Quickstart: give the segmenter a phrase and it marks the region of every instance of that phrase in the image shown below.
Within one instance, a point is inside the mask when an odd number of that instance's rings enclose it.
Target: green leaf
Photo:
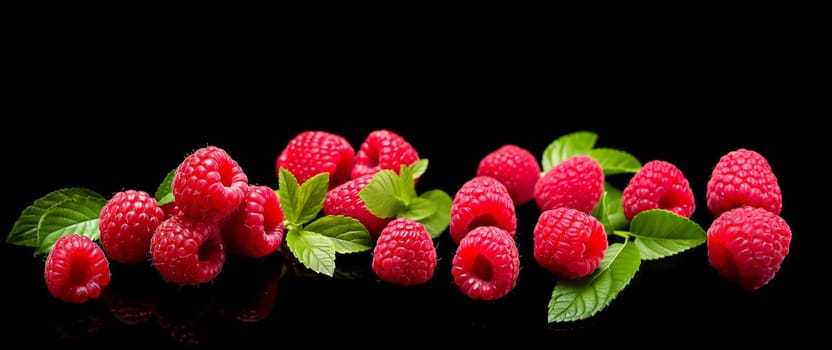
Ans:
[[[65,200],[49,208],[39,221],[37,237],[38,239],[38,247],[34,254],[44,254],[50,251],[58,239],[64,236],[75,233],[89,237],[94,241],[99,239],[100,232],[98,228],[100,213],[106,202],[103,198],[78,197]]]
[[[594,209],[592,214],[595,218],[599,220],[604,227],[606,235],[614,234],[615,228],[612,223],[609,219],[607,212],[607,203],[606,205],[607,192],[604,192],[599,202]]]
[[[450,221],[450,213],[453,200],[450,195],[443,191],[438,189],[434,189],[425,192],[419,197],[432,203],[434,210],[432,215],[416,221],[421,222],[432,238],[437,238],[448,228]]]
[[[317,233],[306,231],[294,230],[290,230],[286,236],[286,243],[293,255],[306,267],[316,272],[332,277],[335,269],[335,249],[330,239]]]
[[[433,202],[431,200],[424,198],[420,197],[415,199],[411,202],[402,210],[398,213],[397,217],[403,217],[412,219],[418,221],[433,215],[436,209]]]
[[[607,148],[595,148],[590,151],[589,155],[598,161],[603,171],[604,175],[612,175],[626,173],[637,173],[641,168],[641,163],[632,155],[626,152],[620,150]]]
[[[172,183],[174,179],[177,169],[172,169],[166,176],[163,181],[159,186],[156,191],[154,196],[160,206],[170,203],[174,201],[174,197],[172,189]]]
[[[290,223],[298,224],[298,219],[300,215],[300,210],[296,209],[296,203],[300,191],[298,182],[294,175],[289,171],[282,167],[279,168],[278,175],[278,188],[277,193],[284,215],[284,220]]]
[[[615,229],[623,229],[627,227],[629,223],[624,214],[622,202],[622,191],[613,186],[608,183],[605,183],[605,202],[607,218]]]
[[[563,135],[555,140],[544,150],[541,162],[543,172],[547,172],[556,165],[572,156],[585,154],[589,154],[598,138],[598,134],[587,131],[579,131]]]
[[[401,186],[401,189],[399,193],[397,193],[397,197],[406,205],[408,204],[417,197],[417,193],[415,189],[415,184],[414,175],[410,168],[402,163],[398,176],[398,180]]]
[[[423,158],[418,160],[410,165],[409,168],[413,178],[418,178],[422,176],[426,171],[428,167],[428,159]]]
[[[323,205],[328,187],[329,173],[323,172],[311,177],[300,186],[299,194],[295,202],[296,205],[295,210],[298,216],[296,224],[302,224],[310,221],[316,218],[321,210]]]
[[[630,225],[630,234],[636,237],[635,244],[640,251],[643,259],[648,260],[657,259],[675,254],[695,247],[707,241],[707,232],[696,223],[684,217],[663,209],[654,209],[639,213],[633,219]]]
[[[101,194],[85,188],[66,188],[51,192],[38,199],[31,205],[25,208],[18,219],[14,224],[11,231],[7,237],[6,242],[10,244],[35,248],[39,248],[38,231],[38,224],[42,216],[46,213],[48,209],[65,200],[77,198],[96,198],[102,200],[106,200]]]
[[[362,252],[372,248],[372,240],[366,228],[357,220],[353,218],[345,216],[335,216],[331,215],[322,217],[308,224],[303,230],[305,232],[310,232],[318,234],[330,240],[335,252],[340,254]]]
[[[584,278],[572,280],[560,280],[554,288],[548,307],[548,323],[576,321],[589,318],[605,308],[632,279],[640,266],[639,250],[633,245],[626,242],[610,244],[600,266],[594,273]]]
[[[362,199],[371,213],[382,218],[393,218],[404,208],[406,203],[402,199],[402,195],[405,191],[404,186],[399,176],[392,170],[386,169],[380,171],[374,175],[372,180],[359,193],[360,198]]]

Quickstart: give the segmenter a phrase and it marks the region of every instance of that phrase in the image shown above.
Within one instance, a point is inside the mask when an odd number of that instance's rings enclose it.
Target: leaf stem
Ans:
[[[630,235],[630,231],[616,230],[612,233],[615,235],[621,237],[625,239],[629,239]]]

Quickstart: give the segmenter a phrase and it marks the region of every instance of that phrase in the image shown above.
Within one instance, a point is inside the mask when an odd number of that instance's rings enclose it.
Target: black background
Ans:
[[[720,155],[744,146],[765,155],[779,179],[784,198],[783,215],[793,230],[792,250],[770,284],[755,292],[746,292],[720,278],[708,265],[705,245],[670,258],[643,263],[635,278],[604,311],[585,321],[566,324],[546,324],[546,306],[557,279],[534,265],[530,234],[539,213],[533,202],[518,208],[518,241],[522,265],[517,287],[507,296],[494,302],[469,301],[453,283],[449,270],[454,246],[447,233],[437,240],[439,263],[433,279],[427,285],[409,288],[392,287],[377,280],[369,268],[370,254],[338,258],[339,266],[356,279],[298,275],[291,266],[280,281],[273,311],[261,322],[245,323],[222,316],[230,290],[246,290],[248,281],[266,280],[281,269],[282,255],[255,260],[233,258],[214,283],[181,289],[163,283],[149,264],[131,268],[112,263],[114,291],[159,305],[159,315],[135,326],[118,321],[102,298],[80,306],[61,303],[49,296],[42,278],[44,256],[32,256],[30,249],[3,244],[4,316],[13,323],[3,338],[61,346],[176,345],[193,341],[203,345],[276,342],[299,338],[313,343],[372,344],[382,337],[437,343],[541,339],[552,344],[591,341],[660,347],[672,338],[678,342],[760,344],[779,339],[803,341],[814,334],[812,318],[821,315],[822,233],[813,222],[824,207],[818,165],[820,149],[828,148],[822,127],[805,119],[817,115],[810,105],[820,95],[803,84],[813,78],[804,63],[809,54],[787,40],[744,43],[699,41],[694,38],[675,44],[663,39],[638,43],[607,38],[608,51],[588,44],[549,53],[537,42],[508,40],[467,42],[363,41],[332,33],[304,43],[278,41],[256,42],[220,35],[197,39],[186,35],[92,37],[51,31],[16,50],[10,70],[10,108],[4,112],[3,165],[6,181],[2,226],[9,231],[20,212],[41,195],[66,187],[86,187],[107,196],[131,188],[153,193],[165,175],[193,150],[210,144],[224,148],[245,169],[250,182],[277,187],[274,160],[292,136],[304,130],[326,130],[345,136],[356,149],[371,130],[389,129],[405,137],[431,165],[416,190],[442,189],[451,194],[475,173],[479,158],[506,143],[514,143],[539,156],[552,140],[570,131],[587,130],[600,134],[597,146],[623,149],[645,162],[656,158],[672,162],[686,174],[698,201],[693,219],[707,230],[711,219],[704,202],[706,182]]]

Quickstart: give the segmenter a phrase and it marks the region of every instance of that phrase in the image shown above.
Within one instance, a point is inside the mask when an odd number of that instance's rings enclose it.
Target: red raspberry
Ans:
[[[342,215],[351,217],[361,222],[365,227],[373,238],[378,237],[379,234],[393,218],[381,218],[374,215],[367,209],[366,205],[360,197],[358,193],[371,182],[373,175],[366,175],[355,179],[348,181],[341,185],[328,191],[323,206],[323,211],[325,215]]]
[[[103,250],[88,237],[77,234],[71,234],[58,239],[46,259],[44,276],[47,287],[52,296],[65,302],[81,304],[91,299],[97,299],[101,294],[103,289],[109,284],[111,276],[108,261]]]
[[[643,211],[651,209],[665,209],[684,217],[690,218],[695,209],[695,199],[688,181],[683,174],[675,165],[665,161],[654,160],[644,164],[642,168],[631,178],[622,195],[622,201],[625,217],[630,220]]]
[[[165,218],[165,213],[154,198],[144,191],[128,190],[115,194],[105,205],[101,210],[99,226],[101,244],[108,257],[112,260],[126,264],[134,264],[147,261],[149,255],[150,241],[155,229]]]
[[[375,174],[381,170],[387,169],[392,170],[398,173],[401,165],[409,165],[420,159],[418,154],[411,144],[398,134],[388,130],[377,130],[370,133],[361,145],[355,157],[355,164],[351,173],[351,178],[356,179],[362,176]]]
[[[775,276],[788,252],[792,234],[791,230],[785,220],[778,215],[761,208],[745,206],[727,211],[723,213],[713,221],[707,233],[707,243],[709,262],[712,267],[716,269],[723,278],[749,291],[754,291],[764,286]]]
[[[514,204],[508,191],[504,185],[494,178],[489,176],[476,176],[462,185],[460,189],[455,194],[451,209],[451,219],[449,227],[449,231],[454,242],[458,244],[467,233],[478,226],[496,226],[506,231],[510,236],[514,237],[517,226],[517,219]]]
[[[490,176],[496,179],[505,185],[514,203],[518,205],[526,203],[530,201],[534,198],[534,187],[540,177],[541,169],[536,159],[532,153],[525,149],[515,145],[507,144],[488,154],[480,161],[477,171],[477,176]]]
[[[282,243],[284,235],[284,227],[283,223],[284,215],[280,202],[274,190],[267,186],[258,186],[250,185],[247,192],[246,198],[240,207],[229,215],[223,223],[222,228],[222,237],[229,253],[252,257],[263,257],[276,251]]]
[[[493,226],[480,226],[470,231],[461,241],[455,253],[452,263],[452,274],[455,283],[465,295],[472,299],[491,300],[501,298],[510,292],[516,284],[520,269],[519,252],[513,237],[506,230]]]
[[[597,269],[603,258],[608,245],[607,237],[603,225],[594,217],[581,211],[571,208],[562,207],[542,212],[534,229],[534,256],[539,265],[562,278],[569,279],[579,278],[588,275]]]
[[[161,207],[165,214],[165,219],[175,216],[181,212],[175,202],[169,202],[167,203],[161,206]]]
[[[600,200],[604,190],[604,175],[600,165],[593,157],[581,155],[570,158],[558,164],[544,175],[535,186],[535,197],[538,207],[542,211],[563,207],[573,208],[590,214]]]
[[[240,167],[223,149],[213,146],[207,146],[196,151],[187,157],[178,167],[173,181],[172,188],[177,207],[187,216],[199,221],[217,221],[225,217],[243,201],[248,182],[247,176]]]
[[[169,282],[180,285],[194,285],[210,281],[220,273],[225,262],[225,247],[222,241],[218,223],[197,221],[185,216],[179,215],[163,221],[157,228],[151,240],[151,256],[153,265],[159,272],[163,279]]]
[[[708,182],[706,195],[708,209],[715,218],[727,210],[746,205],[763,208],[777,215],[782,211],[782,197],[777,178],[774,174],[767,160],[760,154],[754,151],[741,148],[723,155],[713,169],[711,177]]]
[[[374,248],[373,255],[372,267],[377,276],[382,280],[389,283],[402,286],[420,285],[429,281],[433,276],[437,261],[436,250],[430,235],[422,224],[407,218],[398,218],[391,221],[381,232]]]
[[[355,150],[346,139],[339,135],[323,131],[306,131],[298,134],[290,141],[277,158],[276,167],[278,174],[281,166],[291,173],[301,184],[312,177],[325,172],[329,174],[329,181],[328,188],[331,189],[345,182],[348,178],[355,162]]]

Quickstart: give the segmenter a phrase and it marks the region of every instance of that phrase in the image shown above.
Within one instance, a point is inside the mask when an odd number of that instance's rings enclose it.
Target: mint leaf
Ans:
[[[632,155],[626,152],[620,150],[607,148],[595,148],[590,151],[589,155],[598,161],[603,171],[604,175],[612,175],[626,173],[637,173],[641,168],[641,163]]]
[[[394,218],[406,205],[402,197],[405,192],[405,186],[402,182],[400,177],[392,170],[386,169],[380,171],[374,175],[372,180],[359,193],[360,198],[362,199],[371,213],[382,218]]]
[[[306,267],[316,272],[332,277],[335,269],[335,250],[331,241],[326,237],[314,232],[295,230],[290,230],[286,236],[286,243],[293,255]]]
[[[608,219],[615,229],[623,229],[627,227],[629,223],[624,214],[622,202],[622,191],[611,185],[608,183],[604,183],[606,215]]]
[[[172,169],[166,176],[163,181],[158,187],[155,193],[154,197],[157,201],[160,206],[173,202],[174,202],[174,197],[172,189],[172,183],[174,179],[177,169]]]
[[[323,205],[328,187],[329,173],[324,172],[316,175],[305,181],[300,187],[299,193],[295,203],[295,209],[298,216],[296,223],[301,224],[308,222],[316,218],[321,210]]]
[[[556,165],[572,156],[585,154],[589,154],[598,138],[598,134],[587,131],[578,131],[561,136],[547,146],[543,153],[541,161],[543,172],[547,172]]]
[[[75,233],[90,237],[93,240],[98,240],[100,233],[98,228],[100,212],[107,201],[102,198],[77,197],[65,200],[49,208],[39,221],[37,236],[38,244],[35,254],[44,254],[50,251],[58,239],[64,236]]]
[[[298,182],[294,175],[283,167],[280,167],[278,174],[278,188],[277,192],[282,209],[284,213],[284,220],[290,223],[298,223],[298,219],[300,215],[300,210],[296,208],[297,199],[300,191]]]
[[[646,260],[657,259],[679,253],[697,246],[705,242],[708,234],[695,222],[684,217],[663,209],[654,209],[642,212],[635,216],[630,225],[630,234],[636,237],[635,244],[641,253],[642,258]]]
[[[11,231],[7,237],[6,242],[10,244],[35,248],[40,247],[40,242],[37,235],[38,231],[38,224],[41,218],[47,211],[50,208],[65,200],[85,197],[106,200],[101,194],[85,188],[67,188],[51,192],[38,199],[31,205],[25,208],[18,219],[14,224]]]
[[[615,243],[609,246],[600,266],[593,274],[580,279],[559,281],[553,291],[548,307],[548,323],[576,321],[588,318],[605,308],[632,279],[639,268],[640,262],[639,250],[633,245],[626,242],[622,243]]]
[[[594,209],[592,215],[604,226],[605,232],[608,236],[615,232],[615,228],[612,223],[609,219],[607,212],[607,203],[606,205],[607,192],[604,192],[599,202]]]
[[[417,193],[415,189],[415,183],[414,176],[410,168],[402,163],[398,176],[398,180],[401,187],[399,192],[395,195],[406,205],[408,204],[417,197]]]
[[[419,197],[415,199],[411,202],[402,210],[398,213],[397,217],[403,217],[412,219],[418,221],[426,218],[430,216],[434,213],[436,209],[433,202],[428,199]]]
[[[410,165],[409,168],[413,178],[418,178],[422,176],[426,171],[428,167],[428,159],[423,158],[418,160]]]
[[[365,251],[372,248],[372,240],[366,228],[357,220],[353,218],[345,216],[335,216],[331,215],[322,217],[308,224],[303,230],[305,232],[310,232],[318,234],[330,240],[336,254],[353,253]]]
[[[434,210],[430,216],[417,220],[418,222],[422,223],[426,230],[428,231],[432,238],[437,238],[448,228],[450,221],[450,212],[453,200],[450,195],[443,191],[438,189],[425,191],[419,198],[424,199],[432,203]]]

